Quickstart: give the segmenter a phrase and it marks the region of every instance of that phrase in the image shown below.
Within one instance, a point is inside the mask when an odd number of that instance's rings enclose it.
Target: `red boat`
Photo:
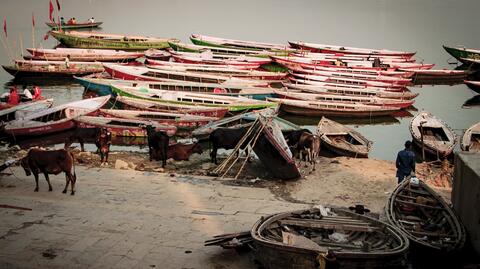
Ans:
[[[417,52],[412,52],[398,51],[382,49],[373,49],[363,48],[349,47],[333,45],[320,44],[303,42],[297,42],[289,41],[290,46],[297,49],[301,49],[308,50],[313,52],[328,53],[356,54],[361,55],[384,56],[398,56],[406,58],[410,58],[414,56]]]
[[[364,61],[358,62],[358,61],[346,63],[346,66],[339,66],[335,65],[335,61],[329,60],[314,60],[306,58],[298,57],[288,57],[270,56],[271,59],[280,64],[288,68],[297,67],[308,69],[314,69],[319,67],[340,68],[348,68],[362,70],[390,71],[394,71],[397,69],[393,67],[373,67],[373,63],[368,61]]]
[[[247,86],[269,86],[267,81],[248,79],[240,79],[240,78],[216,75],[205,74],[192,72],[174,71],[149,68],[147,67],[127,66],[115,64],[110,64],[104,63],[103,65],[106,71],[113,77],[118,79],[127,80],[152,81],[185,81],[205,83],[216,83],[221,84],[223,83],[236,85],[241,84]]]
[[[25,136],[42,135],[66,130],[75,127],[75,123],[72,121],[77,117],[93,113],[105,105],[110,98],[110,95],[77,101],[72,102],[47,109],[39,112],[31,114],[16,120],[10,122],[5,125],[4,130],[7,134],[14,136]]]
[[[241,70],[253,70],[257,68],[258,67],[252,68],[250,66],[234,65],[208,64],[187,63],[175,62],[150,59],[147,58],[145,61],[145,64],[150,65],[155,65],[173,67],[203,67],[207,68],[211,67],[224,68],[236,69]]]

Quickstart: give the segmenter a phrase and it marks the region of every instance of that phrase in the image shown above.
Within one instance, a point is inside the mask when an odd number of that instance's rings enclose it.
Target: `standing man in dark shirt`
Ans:
[[[398,179],[398,183],[400,183],[408,176],[412,174],[412,172],[415,173],[415,155],[411,148],[412,148],[412,144],[411,141],[406,141],[405,144],[405,149],[400,151],[397,156],[396,161],[396,166],[397,170],[396,175]]]

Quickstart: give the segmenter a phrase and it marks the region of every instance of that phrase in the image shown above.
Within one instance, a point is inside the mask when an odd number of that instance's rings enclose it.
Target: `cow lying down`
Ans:
[[[34,177],[35,177],[36,187],[34,191],[37,192],[39,188],[38,183],[38,177],[40,173],[43,173],[49,186],[49,191],[52,191],[52,187],[49,180],[49,174],[53,174],[56,175],[62,172],[65,172],[66,178],[66,184],[63,193],[66,193],[69,185],[71,182],[71,195],[74,195],[75,191],[76,175],[74,167],[74,155],[65,149],[55,150],[46,150],[34,148],[29,150],[27,156],[21,159],[21,165],[25,171],[26,175],[29,176],[33,173]]]

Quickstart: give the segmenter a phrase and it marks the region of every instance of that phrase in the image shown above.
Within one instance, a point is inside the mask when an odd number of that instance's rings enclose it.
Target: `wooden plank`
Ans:
[[[415,206],[423,207],[433,209],[442,210],[446,210],[445,208],[441,207],[436,207],[427,205],[419,204],[414,202],[410,202],[398,199],[395,199],[395,202],[406,204],[412,205]]]
[[[283,220],[281,220],[281,223],[285,225],[299,226],[302,227],[315,228],[322,229],[343,230],[358,231],[365,232],[373,232],[379,229],[378,227],[365,226],[350,224],[335,223],[331,222],[305,221]]]

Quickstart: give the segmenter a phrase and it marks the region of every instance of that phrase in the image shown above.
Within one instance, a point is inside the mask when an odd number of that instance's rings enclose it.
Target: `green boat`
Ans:
[[[208,94],[187,92],[162,90],[153,89],[142,87],[132,87],[121,85],[112,84],[111,87],[113,93],[117,95],[169,104],[174,105],[176,104],[181,105],[195,106],[220,107],[227,108],[230,112],[234,112],[272,107],[274,107],[278,104],[271,102],[261,101],[238,97],[224,96],[212,94]]]
[[[457,46],[459,47],[451,47],[443,45],[443,47],[447,52],[458,60],[462,62],[464,62],[465,61],[461,58],[472,59],[480,59],[480,50],[476,49],[470,49],[463,47]]]
[[[72,31],[68,32],[58,31],[52,31],[49,33],[61,43],[69,47],[95,49],[106,49],[129,50],[146,50],[151,48],[162,49],[169,47],[168,42],[179,41],[176,39],[171,39],[150,37],[107,34],[91,32],[84,32]]]
[[[226,55],[244,55],[252,57],[256,57],[267,58],[271,55],[276,56],[288,56],[288,52],[282,51],[279,52],[262,50],[264,51],[249,49],[241,49],[221,47],[216,47],[199,45],[195,45],[187,44],[179,42],[169,42],[170,47],[175,51],[186,52],[201,53],[205,51],[211,51],[212,53]]]

